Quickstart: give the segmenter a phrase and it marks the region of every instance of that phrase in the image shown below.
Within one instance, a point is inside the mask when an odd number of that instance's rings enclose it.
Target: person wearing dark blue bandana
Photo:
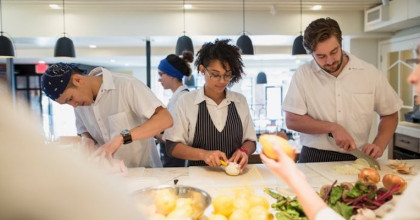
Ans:
[[[49,67],[41,78],[41,86],[43,91],[49,98],[61,104],[67,104],[73,106],[75,111],[77,132],[82,138],[82,144],[95,155],[105,156],[109,159],[114,158],[123,160],[127,167],[160,167],[161,164],[153,136],[172,125],[172,118],[169,112],[146,85],[134,77],[126,74],[112,73],[107,69],[100,67],[93,69],[89,74],[85,75],[83,70],[79,69],[75,64],[57,63]]]
[[[158,67],[159,81],[162,85],[164,89],[170,89],[173,93],[166,107],[173,117],[176,113],[176,105],[178,98],[189,91],[182,81],[184,77],[190,77],[192,70],[189,63],[193,62],[193,53],[189,51],[183,51],[182,58],[174,54],[169,54],[166,58],[161,60]],[[162,134],[159,134],[154,137],[159,140],[160,144],[160,155],[162,163],[164,167],[181,167],[185,166],[185,160],[169,156],[166,152],[165,146],[165,142],[162,138]]]

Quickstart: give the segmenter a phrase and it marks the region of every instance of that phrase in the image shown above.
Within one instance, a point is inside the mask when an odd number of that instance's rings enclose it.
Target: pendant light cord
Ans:
[[[65,28],[66,30],[65,21],[65,1],[63,0],[63,12],[62,10],[63,14],[63,30],[64,32],[63,31],[64,37],[66,35]]]
[[[3,35],[3,27],[2,20],[3,22],[2,15],[2,1],[0,0],[0,20],[1,18],[0,23],[0,34]]]
[[[245,0],[243,0],[243,34],[245,34]]]
[[[184,24],[183,32],[184,37],[186,33],[185,26],[185,0],[183,0],[183,26]]]
[[[302,35],[302,0],[300,0],[300,35]]]

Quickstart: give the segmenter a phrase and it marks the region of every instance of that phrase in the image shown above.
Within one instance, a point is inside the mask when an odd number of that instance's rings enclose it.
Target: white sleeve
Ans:
[[[246,140],[252,141],[256,141],[257,140],[256,135],[256,133],[251,116],[250,110],[246,99],[245,96],[241,95],[240,108],[240,114],[242,122],[243,128],[243,136],[242,143]]]
[[[332,209],[328,207],[325,207],[318,212],[315,217],[315,220],[345,220],[344,217],[343,217],[337,213]]]
[[[282,109],[285,111],[294,113],[299,115],[303,115],[307,113],[307,111],[305,95],[303,87],[301,84],[303,84],[303,77],[298,77],[302,75],[301,73],[302,69],[303,68],[299,68],[295,74],[293,76],[288,90],[283,103]]]
[[[133,112],[135,112],[138,117],[150,119],[151,116],[155,113],[156,109],[160,106],[165,107],[165,106],[154,94],[144,83],[139,80],[133,80],[126,84],[123,94],[124,92],[124,99],[128,100],[128,104]]]
[[[173,126],[165,130],[163,137],[164,140],[168,140],[174,142],[180,142],[188,145],[188,129],[190,121],[187,115],[186,114],[186,109],[183,109],[188,106],[184,101],[185,99],[180,98],[176,104],[176,114],[173,115]]]
[[[402,106],[402,101],[399,97],[397,93],[395,91],[391,86],[385,76],[385,75],[380,72],[379,73],[379,79],[376,86],[375,93],[374,109],[378,114],[382,116],[391,114],[398,111]]]

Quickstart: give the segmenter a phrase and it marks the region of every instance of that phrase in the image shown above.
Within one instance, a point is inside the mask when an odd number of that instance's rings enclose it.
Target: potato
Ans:
[[[160,190],[156,192],[155,200],[154,203],[156,207],[156,212],[165,215],[167,215],[175,209],[176,205],[176,198],[173,192],[172,192],[168,189],[163,189],[165,190]]]
[[[274,147],[280,147],[283,152],[287,155],[294,160],[294,153],[293,148],[286,139],[283,138],[276,135],[266,134],[264,134],[259,137],[259,142],[261,143],[263,152],[266,156],[272,159],[277,160],[277,155],[273,148]]]
[[[223,216],[225,215],[218,214],[214,214],[210,216],[208,220],[228,220],[227,217]]]
[[[253,195],[252,197],[251,195],[249,202],[250,200],[251,207],[260,206],[264,207],[267,211],[268,210],[270,205],[269,204],[268,200],[263,196],[257,195]]]
[[[249,219],[249,215],[246,210],[240,209],[236,209],[238,210],[234,210],[231,215],[230,214],[229,220],[247,220]]]
[[[218,196],[212,200],[212,204],[214,209],[214,213],[223,215],[227,217],[232,213],[234,207],[233,204],[233,198],[227,195],[223,195],[223,194]]]

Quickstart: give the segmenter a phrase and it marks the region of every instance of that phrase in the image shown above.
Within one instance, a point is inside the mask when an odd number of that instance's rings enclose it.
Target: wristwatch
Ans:
[[[123,139],[123,144],[128,144],[132,142],[132,139],[131,132],[127,129],[124,130],[119,133],[122,135]]]

